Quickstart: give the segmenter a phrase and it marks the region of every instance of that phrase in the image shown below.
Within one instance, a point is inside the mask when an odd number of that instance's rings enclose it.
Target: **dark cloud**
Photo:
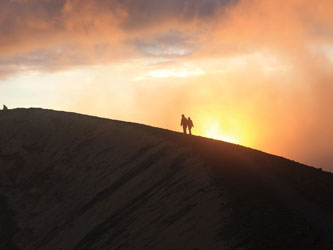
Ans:
[[[35,32],[65,31],[70,28],[68,24],[87,26],[93,26],[101,23],[101,19],[111,15],[117,19],[117,23],[109,23],[109,26],[116,26],[131,30],[138,28],[149,28],[160,25],[163,21],[173,19],[184,21],[188,20],[213,18],[216,12],[237,1],[235,0],[170,0],[168,1],[160,0],[65,0],[4,0],[0,2],[0,30],[2,39],[0,41],[4,43],[4,37],[8,36],[8,42],[12,36],[21,33],[24,35]],[[80,20],[73,24],[74,17]],[[88,27],[80,27],[83,29]]]
[[[123,27],[127,29],[132,29],[145,28],[154,25],[160,25],[161,21],[169,19],[171,17],[176,20],[183,21],[191,21],[194,19],[203,19],[214,18],[214,15],[220,10],[238,1],[234,0],[170,0],[166,1],[160,0],[129,0],[127,1],[119,1],[121,8],[126,10],[127,16],[122,24]]]
[[[125,28],[132,29],[150,27],[153,25],[160,25],[160,22],[167,19],[174,18],[184,21],[185,20],[212,18],[217,11],[237,1],[235,0],[170,0],[166,1],[162,0],[71,0],[4,0],[0,2],[0,25],[2,34],[9,34],[13,32],[19,31],[24,27],[38,30],[44,24],[49,27],[65,28],[64,24],[71,15],[79,15],[84,20],[87,14],[95,14],[93,22],[104,16],[99,14],[115,15],[120,18],[120,25]],[[40,26],[38,26],[37,22],[40,22]]]
[[[1,34],[4,35],[18,32],[22,31],[22,27],[39,30],[43,24],[47,24],[47,28],[50,28],[51,25],[57,26],[61,23],[61,19],[62,11],[67,0],[33,0],[29,1],[23,0],[5,0],[0,2],[0,12],[1,16],[0,21]],[[37,23],[40,22],[40,25]]]

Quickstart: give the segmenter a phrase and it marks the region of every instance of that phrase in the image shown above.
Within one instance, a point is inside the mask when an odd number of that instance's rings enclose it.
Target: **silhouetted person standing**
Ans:
[[[185,114],[182,114],[181,123],[180,125],[184,128],[183,129],[184,134],[187,134],[187,131],[188,121],[184,115]]]
[[[189,134],[192,135],[191,130],[194,126],[193,122],[189,116],[187,120],[188,122],[188,126]]]
[[[8,108],[6,105],[5,105],[3,105],[3,109],[4,111],[9,109]]]

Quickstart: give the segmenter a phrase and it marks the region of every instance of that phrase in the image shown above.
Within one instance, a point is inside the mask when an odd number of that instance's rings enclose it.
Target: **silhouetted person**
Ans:
[[[187,134],[187,131],[188,121],[184,115],[185,114],[182,114],[181,123],[180,125],[184,128],[183,129],[184,134]]]
[[[6,105],[5,105],[3,105],[3,109],[4,111],[9,109],[8,108]]]
[[[193,122],[189,116],[187,120],[188,122],[188,126],[189,134],[192,135],[191,130],[194,126],[193,123]]]

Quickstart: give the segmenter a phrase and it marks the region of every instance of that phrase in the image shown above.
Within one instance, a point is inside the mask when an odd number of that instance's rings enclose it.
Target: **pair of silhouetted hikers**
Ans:
[[[193,122],[190,117],[186,118],[184,114],[182,114],[181,123],[180,125],[184,128],[183,129],[184,134],[187,134],[187,127],[189,131],[190,136],[192,134],[191,131],[192,128],[194,127]]]
[[[3,110],[8,110],[8,107],[5,105],[3,105]]]

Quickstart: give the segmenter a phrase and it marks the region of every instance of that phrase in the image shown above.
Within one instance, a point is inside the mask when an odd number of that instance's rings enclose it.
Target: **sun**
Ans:
[[[220,140],[231,143],[235,143],[235,144],[239,143],[237,136],[233,135],[234,134],[224,132],[221,130],[220,123],[217,121],[212,121],[205,123],[203,126],[203,136],[214,139]]]
[[[243,114],[234,112],[221,112],[217,112],[203,113],[199,114],[194,121],[196,125],[195,130],[198,135],[235,144],[241,145],[249,147],[255,147],[257,142],[256,137],[256,131],[254,130],[253,121],[252,123],[251,118]]]

